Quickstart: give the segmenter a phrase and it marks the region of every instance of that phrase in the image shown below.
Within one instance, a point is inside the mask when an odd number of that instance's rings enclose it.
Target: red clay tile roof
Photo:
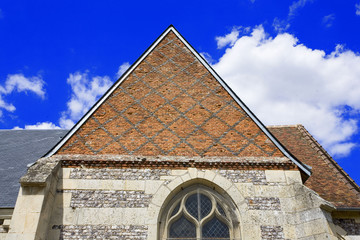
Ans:
[[[284,157],[283,153],[278,148],[230,95],[219,82],[179,38],[171,30],[121,83],[101,105],[57,152],[57,154],[119,154],[153,156],[162,155],[169,156],[197,156]]]
[[[360,207],[360,188],[323,148],[310,134],[302,125],[297,125],[295,126],[272,126],[268,127],[271,133],[300,161],[312,167],[312,174],[309,179],[305,182],[305,185],[313,190],[326,200],[331,202],[338,207]]]

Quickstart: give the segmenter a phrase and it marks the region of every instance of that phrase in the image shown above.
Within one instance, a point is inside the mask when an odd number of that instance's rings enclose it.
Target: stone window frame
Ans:
[[[229,239],[240,239],[239,232],[239,221],[235,213],[235,205],[227,198],[226,194],[222,195],[209,187],[201,184],[195,184],[182,190],[173,197],[163,210],[161,215],[160,222],[160,235],[159,233],[160,240],[168,240],[169,231],[171,224],[177,220],[184,215],[186,219],[191,221],[196,227],[197,231],[197,239],[201,240],[201,228],[198,222],[191,220],[190,214],[185,210],[185,205],[187,198],[196,193],[200,193],[210,198],[213,206],[211,211],[204,219],[200,220],[202,227],[215,216],[228,226],[230,235]],[[180,202],[180,207],[178,213],[173,216],[171,216],[175,208],[177,207]],[[225,213],[226,216],[223,216],[219,211],[217,207],[218,203]]]

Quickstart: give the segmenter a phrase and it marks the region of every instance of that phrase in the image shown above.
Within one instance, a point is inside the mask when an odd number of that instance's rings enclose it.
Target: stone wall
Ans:
[[[337,225],[344,229],[347,233],[347,235],[354,236],[359,236],[359,240],[360,238],[360,222],[356,222],[355,219],[334,219],[333,222]]]
[[[264,240],[282,240],[286,239],[284,237],[283,228],[280,226],[261,226],[261,238]]]
[[[64,226],[60,225],[54,225],[52,229],[60,229],[60,240],[86,239],[126,239],[139,240],[143,240],[147,239],[147,227],[143,226],[125,225],[68,225]]]
[[[164,207],[164,201],[174,195],[183,188],[198,183],[204,184],[232,200],[236,206],[236,213],[240,221],[239,228],[235,239],[311,239],[312,236],[316,236],[320,239],[337,239],[329,230],[326,217],[319,206],[326,203],[314,193],[302,185],[299,171],[269,170],[200,170],[194,168],[173,170],[165,169],[112,169],[62,168],[62,178],[58,182],[55,202],[47,235],[48,239],[91,239],[94,234],[105,239],[121,238],[132,239],[157,239],[159,215]]]

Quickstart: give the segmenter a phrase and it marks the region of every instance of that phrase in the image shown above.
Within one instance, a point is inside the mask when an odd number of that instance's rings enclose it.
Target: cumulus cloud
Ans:
[[[6,80],[4,84],[0,86],[0,118],[3,114],[1,109],[11,112],[15,112],[16,108],[13,104],[6,101],[5,99],[7,95],[11,95],[15,92],[31,92],[40,97],[44,99],[45,95],[44,84],[45,84],[41,77],[33,76],[35,77],[26,77],[22,74],[11,74],[13,75],[8,75]]]
[[[331,27],[333,23],[334,19],[335,21],[335,16],[334,14],[330,14],[328,15],[323,17],[322,22],[322,24],[326,26],[327,27]]]
[[[326,54],[323,50],[311,49],[300,43],[296,37],[287,33],[280,33],[274,38],[267,35],[261,25],[253,29],[251,34],[238,37],[233,46],[229,46],[222,57],[213,67],[266,125],[293,124],[302,123],[333,155],[340,156],[348,154],[357,145],[350,139],[358,131],[358,123],[356,119],[360,110],[360,68],[360,56],[350,50],[346,50],[340,45],[336,47],[332,53]]]
[[[220,49],[228,45],[233,46],[237,39],[239,35],[239,31],[238,28],[234,28],[230,33],[224,36],[219,36],[215,38],[217,42],[217,48]]]
[[[126,72],[126,71],[130,66],[129,62],[126,62],[121,65],[119,67],[117,74],[117,78],[119,78],[123,75],[122,74]]]
[[[54,129],[61,129],[60,127],[50,122],[39,122],[34,125],[25,125],[25,127],[23,128],[18,127],[18,126],[13,128],[13,130],[19,130],[23,129],[32,130],[37,130]]]
[[[355,5],[356,11],[356,15],[360,16],[360,3],[356,4]]]
[[[76,73],[70,74],[67,80],[67,82],[71,87],[72,92],[71,97],[67,104],[68,109],[62,113],[62,115],[59,121],[60,127],[63,128],[68,129],[72,127],[76,121],[80,119],[90,108],[105,92],[112,84],[110,77],[106,76],[101,76],[89,77],[87,72],[82,73],[77,71]]]

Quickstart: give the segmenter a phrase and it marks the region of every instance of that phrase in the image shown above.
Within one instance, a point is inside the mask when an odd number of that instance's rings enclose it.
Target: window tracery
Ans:
[[[196,239],[209,240],[207,239],[218,240],[235,239],[234,232],[234,226],[233,215],[227,200],[222,196],[211,189],[201,185],[196,185],[184,190],[174,197],[164,211],[162,219],[162,227],[160,233],[161,239],[174,240]]]

